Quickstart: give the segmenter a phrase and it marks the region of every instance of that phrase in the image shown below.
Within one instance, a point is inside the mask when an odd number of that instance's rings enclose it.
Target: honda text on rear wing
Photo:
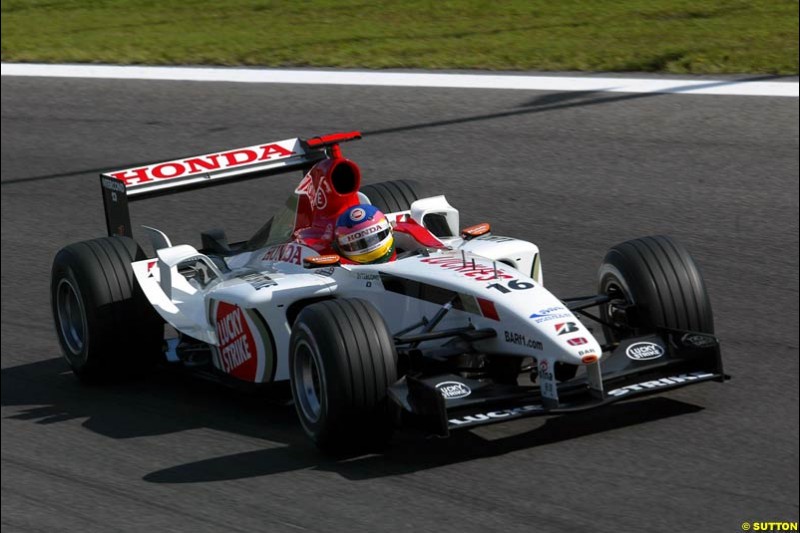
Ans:
[[[100,176],[108,236],[117,235],[132,237],[132,232],[128,202],[232,182],[262,177],[299,170],[305,173],[318,161],[339,155],[338,143],[360,139],[360,132],[345,132],[314,137],[306,140],[298,138],[284,140],[189,157],[104,173]]]

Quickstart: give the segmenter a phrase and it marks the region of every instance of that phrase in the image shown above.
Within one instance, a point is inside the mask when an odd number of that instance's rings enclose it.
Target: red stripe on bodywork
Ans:
[[[429,230],[412,219],[407,219],[407,220],[395,222],[394,231],[404,233],[409,235],[422,246],[433,248],[442,248],[443,246],[442,242],[437,239]]]
[[[500,319],[494,304],[489,300],[481,298],[476,298],[480,308],[483,316],[494,320],[499,321]]]

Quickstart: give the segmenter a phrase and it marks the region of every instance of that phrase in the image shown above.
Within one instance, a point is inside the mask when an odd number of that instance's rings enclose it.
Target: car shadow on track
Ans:
[[[2,369],[1,403],[4,409],[5,419],[30,421],[39,424],[51,424],[76,419],[85,419],[81,425],[94,432],[114,439],[123,439],[162,435],[199,428],[209,428],[256,438],[283,442],[302,441],[293,406],[276,403],[261,395],[248,394],[233,390],[183,374],[166,371],[158,373],[145,379],[105,386],[82,386],[72,374],[61,357]]]
[[[702,407],[662,397],[616,404],[595,411],[548,418],[531,430],[490,440],[472,431],[456,432],[448,439],[427,438],[407,432],[398,432],[389,448],[381,453],[333,458],[321,454],[308,441],[299,426],[292,406],[275,404],[262,397],[242,393],[179,375],[164,373],[138,382],[105,387],[83,387],[73,378],[60,358],[2,369],[2,406],[18,411],[5,418],[49,424],[85,417],[83,426],[96,433],[116,439],[161,435],[198,428],[207,428],[265,440],[274,446],[265,449],[216,457],[178,465],[149,473],[142,479],[155,483],[193,483],[250,478],[308,469],[334,472],[349,480],[362,480],[410,473],[476,459],[492,457],[671,417],[699,412]]]
[[[652,398],[635,402],[613,405],[599,411],[550,418],[536,429],[512,436],[489,440],[469,431],[455,433],[448,439],[427,438],[405,434],[396,434],[389,448],[382,453],[340,458],[328,458],[312,449],[289,446],[241,453],[184,464],[150,473],[143,480],[158,483],[193,483],[257,477],[304,469],[313,469],[337,473],[346,479],[359,480],[406,474],[472,460],[497,456],[523,449],[527,449],[679,415],[701,411],[702,407],[666,398]]]

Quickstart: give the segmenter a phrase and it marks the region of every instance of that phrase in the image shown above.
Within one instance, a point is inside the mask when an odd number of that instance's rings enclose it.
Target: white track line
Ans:
[[[94,65],[69,65],[2,63],[2,76],[21,76],[184,81],[345,85],[409,87],[562,91],[585,91],[647,93],[798,97],[798,82],[745,81],[735,80],[603,77],[549,76],[429,73],[409,73],[376,71],[306,70],[230,68],[168,67]]]

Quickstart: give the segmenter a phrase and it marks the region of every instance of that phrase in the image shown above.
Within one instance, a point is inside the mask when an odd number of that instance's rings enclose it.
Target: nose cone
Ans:
[[[563,362],[576,365],[583,364],[590,364],[597,361],[602,353],[599,343],[584,325],[566,307],[560,304],[542,308],[530,315],[529,319],[542,336],[547,338],[550,351],[549,355]]]
[[[563,344],[565,351],[574,359],[576,364],[590,364],[595,362],[600,358],[602,351],[598,342],[582,324],[579,331],[567,338],[561,340]]]

